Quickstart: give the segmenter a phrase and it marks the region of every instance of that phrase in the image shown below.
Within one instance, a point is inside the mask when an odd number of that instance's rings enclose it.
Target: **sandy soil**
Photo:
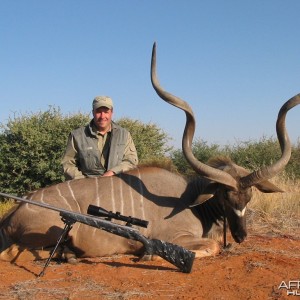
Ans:
[[[196,259],[191,273],[187,274],[180,272],[172,265],[165,261],[137,262],[133,256],[116,256],[111,258],[83,259],[76,265],[58,264],[54,261],[51,262],[43,277],[37,277],[44,265],[45,261],[30,262],[15,264],[0,262],[0,299],[156,299],[276,299],[300,299],[300,288],[293,292],[299,295],[287,295],[287,290],[278,288],[283,281],[287,284],[291,281],[300,281],[300,241],[299,236],[281,236],[259,235],[250,234],[246,241],[240,245],[233,244],[229,250],[224,250],[219,256],[208,258]]]

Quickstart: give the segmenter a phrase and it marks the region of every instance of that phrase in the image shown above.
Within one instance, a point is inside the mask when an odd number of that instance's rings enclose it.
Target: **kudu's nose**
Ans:
[[[233,235],[233,239],[234,237],[235,242],[240,243],[242,243],[245,239],[247,237],[247,233],[244,231],[242,232],[235,232]]]

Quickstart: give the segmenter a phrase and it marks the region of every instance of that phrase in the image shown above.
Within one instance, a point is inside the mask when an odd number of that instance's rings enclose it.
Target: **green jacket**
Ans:
[[[66,179],[73,179],[103,175],[107,170],[111,170],[116,174],[129,170],[137,166],[138,162],[137,152],[130,133],[125,129],[113,122],[112,123],[112,130],[103,136],[99,135],[93,125],[93,119],[89,124],[84,127],[81,127],[72,131],[69,136],[65,153],[62,162],[64,173]]]

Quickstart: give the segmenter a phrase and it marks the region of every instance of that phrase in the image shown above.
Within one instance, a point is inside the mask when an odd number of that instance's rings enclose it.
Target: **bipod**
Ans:
[[[62,232],[62,233],[58,239],[56,245],[52,251],[51,251],[50,255],[45,264],[43,269],[38,276],[38,277],[42,277],[44,274],[46,269],[50,263],[58,247],[61,243],[63,244],[67,242],[68,238],[68,235],[73,226],[73,225],[76,221],[70,218],[62,217],[62,221],[64,222],[65,226]]]

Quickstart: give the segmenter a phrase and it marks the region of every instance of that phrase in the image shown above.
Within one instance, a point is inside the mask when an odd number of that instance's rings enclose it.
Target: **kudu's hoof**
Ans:
[[[78,261],[76,257],[69,257],[71,258],[67,258],[67,263],[74,265],[78,263]]]

